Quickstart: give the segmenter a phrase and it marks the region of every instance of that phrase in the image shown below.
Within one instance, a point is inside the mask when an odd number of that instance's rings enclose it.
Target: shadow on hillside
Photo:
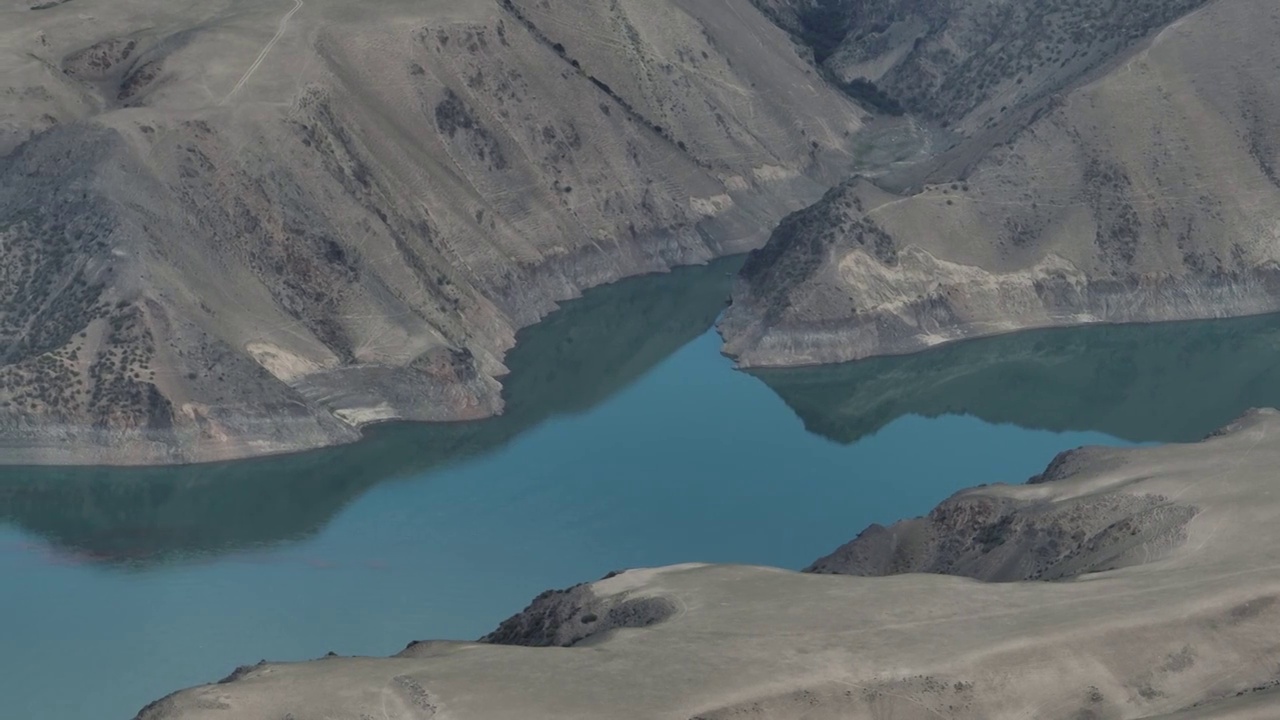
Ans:
[[[1236,319],[1144,325],[1115,325],[1033,331],[957,343],[907,357],[881,358],[835,366],[751,372],[777,393],[800,417],[809,431],[849,445],[906,415],[968,414],[989,422],[1056,431],[1096,431],[1134,442],[1186,442],[1198,440],[1254,407],[1280,405],[1280,315]]]

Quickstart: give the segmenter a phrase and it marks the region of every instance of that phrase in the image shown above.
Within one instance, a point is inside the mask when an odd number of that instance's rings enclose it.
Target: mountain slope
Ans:
[[[0,127],[0,248],[6,264],[0,280],[0,434],[7,462],[179,462],[294,450],[353,439],[360,424],[387,419],[455,420],[487,416],[501,410],[498,378],[515,333],[585,287],[752,248],[776,218],[810,201],[853,162],[847,147],[864,114],[797,56],[787,35],[751,9],[697,3],[475,2],[382,3],[357,9],[339,2],[134,2],[109,6],[9,4],[4,11],[0,90],[22,102],[4,104]]]
[[[1280,28],[1280,13],[1262,0],[1220,0],[1179,21],[1104,76],[1067,93],[1006,144],[983,151],[967,176],[898,196],[858,177],[833,190],[818,204],[784,220],[766,247],[748,261],[722,325],[727,349],[744,366],[814,364],[913,351],[950,340],[1033,327],[1100,322],[1136,322],[1263,313],[1280,307],[1280,89],[1267,78],[1280,63],[1280,50],[1271,39]]]
[[[757,5],[811,49],[815,61],[841,81],[852,82],[849,91],[969,135],[998,125],[1026,106],[1046,99],[1078,78],[1105,65],[1132,44],[1204,4],[1208,0],[1133,0],[1121,4],[1104,0],[944,0],[936,3],[917,0],[755,0]]]

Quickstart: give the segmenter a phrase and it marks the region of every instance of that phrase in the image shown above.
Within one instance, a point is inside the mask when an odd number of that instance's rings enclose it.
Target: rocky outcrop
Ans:
[[[479,640],[483,643],[537,647],[557,646],[571,647],[607,632],[624,628],[643,628],[666,620],[676,614],[678,608],[670,599],[659,597],[631,597],[626,594],[601,597],[588,584],[581,584],[568,589],[547,591],[538,596],[524,610],[501,623],[499,627]],[[608,580],[622,573],[611,573],[603,579]]]
[[[964,576],[986,581],[1061,580],[1157,559],[1186,541],[1186,525],[1198,511],[1193,507],[1180,505],[1163,496],[1119,495],[1051,503],[983,497],[980,492],[950,498],[924,518],[899,522],[889,527],[873,525],[852,541],[807,567],[806,572],[874,576],[920,572]]]
[[[1280,92],[1257,73],[1280,62],[1280,52],[1270,40],[1280,23],[1258,0],[1213,3],[1178,21],[1098,79],[1059,96],[1009,142],[988,148],[977,137],[967,146],[981,157],[950,179],[902,194],[889,193],[867,179],[852,179],[814,206],[783,221],[766,246],[749,260],[722,325],[727,351],[747,367],[840,362],[875,355],[908,353],[945,342],[1027,328],[1095,323],[1144,322],[1266,313],[1280,308],[1280,189],[1272,169],[1280,160],[1276,129],[1280,116]]]
[[[502,408],[499,380],[516,333],[587,287],[756,248],[775,219],[815,198],[853,163],[849,150],[864,113],[796,54],[788,36],[756,11],[698,3],[476,2],[433,0],[425,6],[386,4],[353,14],[346,4],[315,0],[294,8],[236,0],[208,9],[146,2],[137,13],[103,7],[93,23],[83,22],[76,4],[6,14],[3,48],[7,103],[0,118],[0,348],[0,437],[6,462],[172,463],[279,452],[349,441],[364,424],[389,420],[461,420],[492,416]]]

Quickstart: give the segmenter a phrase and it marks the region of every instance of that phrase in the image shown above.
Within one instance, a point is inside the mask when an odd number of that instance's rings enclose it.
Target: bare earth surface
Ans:
[[[792,572],[756,567],[694,565],[630,571],[566,591],[547,593],[484,640],[532,647],[437,642],[415,643],[393,659],[344,658],[244,667],[224,682],[180,692],[143,709],[139,720],[262,718],[642,718],[1024,718],[1263,718],[1273,711],[1280,674],[1280,507],[1275,468],[1280,466],[1280,412],[1254,411],[1203,443],[1130,450],[1094,450],[1065,454],[1031,485],[982,487],[957,494],[923,520],[871,530],[813,569],[881,576],[906,570],[957,573],[1001,583],[931,573],[872,577]],[[896,547],[877,536],[896,533]]]
[[[329,0],[126,2],[4,0],[0,16],[0,257],[0,442],[6,462],[161,463],[219,459],[321,446],[354,439],[361,424],[390,419],[453,420],[485,417],[501,410],[498,380],[515,333],[589,286],[759,247],[776,219],[812,201],[856,163],[849,148],[867,113],[822,79],[785,33],[747,3],[428,0],[354,5]]]

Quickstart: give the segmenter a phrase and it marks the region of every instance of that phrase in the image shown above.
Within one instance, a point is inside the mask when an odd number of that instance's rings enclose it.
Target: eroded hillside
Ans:
[[[1267,312],[1280,308],[1280,90],[1270,78],[1280,59],[1274,38],[1280,30],[1280,12],[1262,0],[1221,0],[1178,21],[1103,76],[1060,97],[1009,142],[983,151],[967,175],[905,194],[890,193],[863,177],[845,182],[817,204],[784,220],[766,247],[748,261],[722,326],[729,351],[748,366],[813,364],[908,352],[951,340],[1043,326],[1216,317]]]
[[[457,420],[498,413],[503,360],[516,332],[588,286],[757,247],[775,219],[815,198],[852,163],[848,149],[866,114],[796,54],[788,35],[751,8],[690,2],[427,2],[354,7],[334,2],[135,2],[112,5],[10,3],[3,11],[3,105],[0,127],[0,246],[6,262],[0,277],[0,431],[9,461],[165,462],[212,459],[312,447],[352,439],[363,423],[388,419]]]

